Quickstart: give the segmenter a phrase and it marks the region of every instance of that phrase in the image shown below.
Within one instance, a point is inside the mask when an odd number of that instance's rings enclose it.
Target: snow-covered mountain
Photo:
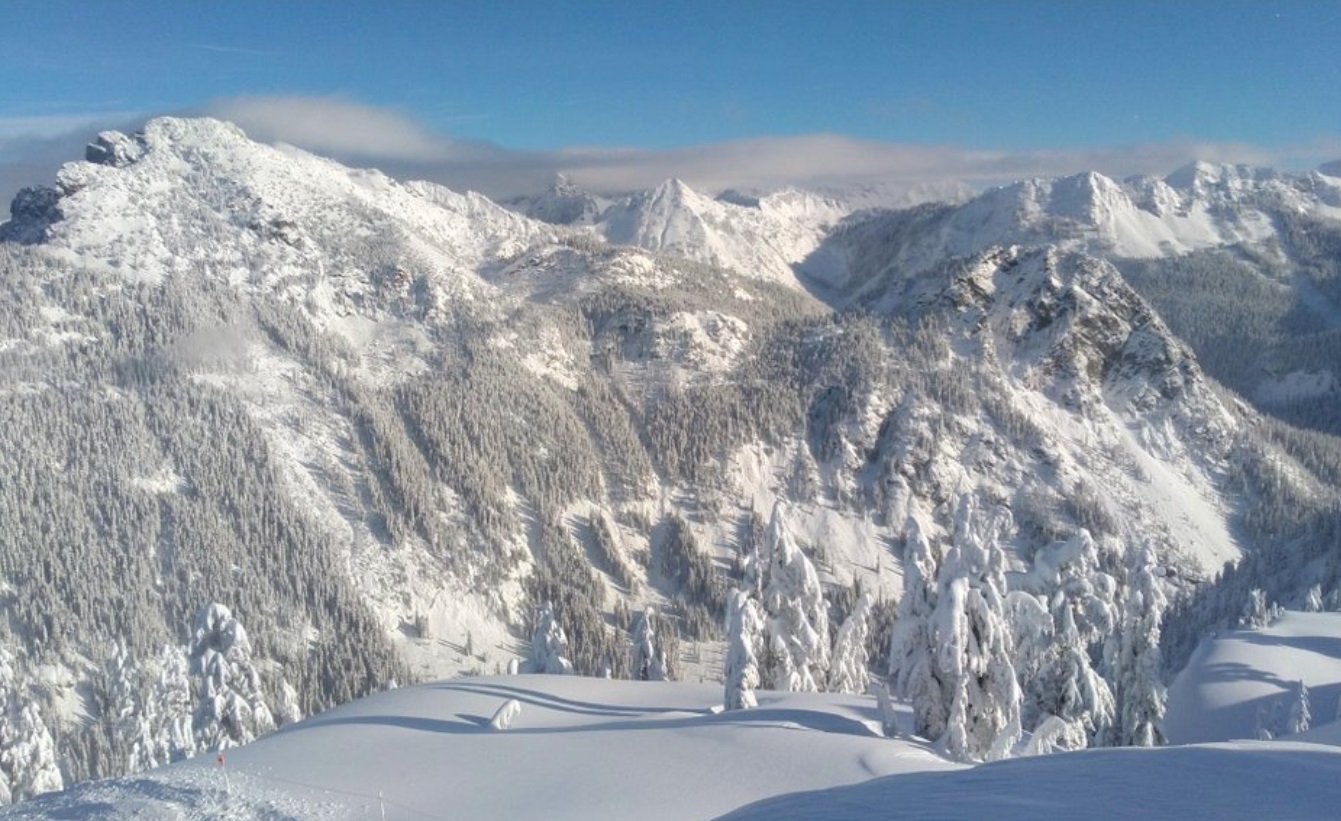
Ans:
[[[802,266],[825,286],[834,287],[834,271],[847,279],[837,284],[847,290],[880,277],[883,272],[922,271],[946,259],[1008,244],[1047,245],[1117,259],[1171,257],[1199,250],[1249,247],[1278,258],[1282,255],[1279,216],[1283,211],[1330,220],[1341,219],[1341,182],[1321,174],[1288,175],[1262,169],[1194,163],[1164,178],[1136,178],[1120,183],[1093,172],[1063,178],[1027,180],[991,190],[959,206],[930,207],[889,214],[873,214],[849,225],[815,255],[815,265]]]
[[[550,187],[540,194],[532,197],[520,197],[505,204],[529,217],[548,223],[559,225],[591,225],[613,204],[613,200],[592,194],[574,183],[566,175],[558,174]]]
[[[969,198],[966,187],[954,184],[909,187],[872,184],[844,188],[786,189],[759,192],[725,191],[713,196],[694,190],[679,179],[670,179],[649,190],[611,198],[594,196],[561,176],[544,194],[511,202],[510,206],[527,215],[553,224],[589,226],[595,234],[615,245],[631,245],[729,269],[740,275],[796,287],[798,268],[836,225],[852,215],[877,209],[905,208],[929,202],[959,202]]]
[[[967,533],[990,532],[1015,591],[1059,603],[1085,587],[1081,634],[1125,631],[1092,614],[1121,612],[1138,555],[1154,554],[1160,586],[1176,599],[1199,591],[1224,562],[1272,549],[1325,556],[1324,521],[1337,504],[1332,444],[1298,438],[1218,388],[1129,277],[1127,262],[1202,248],[1299,261],[1298,219],[1336,220],[1336,179],[1198,166],[1161,181],[1114,182],[1095,174],[1018,184],[959,201],[893,211],[868,208],[876,193],[783,192],[710,198],[677,181],[606,203],[561,180],[548,195],[508,210],[480,196],[347,168],[291,148],[259,145],[225,122],[160,118],[134,136],[105,133],[48,188],[22,192],[0,234],[4,282],[0,344],[6,397],[0,516],[17,549],[0,569],[14,679],[5,692],[43,704],[42,716],[23,719],[36,737],[55,726],[65,780],[121,772],[151,745],[168,757],[193,751],[189,697],[163,708],[174,672],[205,659],[196,610],[220,601],[246,626],[251,705],[309,713],[408,678],[500,671],[528,654],[527,638],[561,624],[579,672],[627,674],[635,612],[657,607],[664,660],[683,678],[721,676],[727,588],[762,583],[759,568],[808,560],[835,633],[865,591],[884,608],[868,644],[884,653],[910,532],[943,559]],[[1273,597],[1339,580],[1334,565],[1270,562]],[[1103,676],[1118,662],[1096,637],[1087,648]],[[1220,609],[1186,616],[1189,634]]]

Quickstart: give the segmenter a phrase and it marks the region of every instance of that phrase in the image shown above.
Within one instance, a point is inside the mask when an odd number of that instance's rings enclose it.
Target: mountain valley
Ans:
[[[1121,683],[1134,635],[1156,637],[1143,662],[1164,687],[1209,633],[1251,623],[1261,604],[1334,609],[1341,584],[1341,415],[1341,177],[1198,163],[1162,177],[1115,181],[1098,174],[1020,182],[976,194],[951,184],[896,197],[876,189],[701,193],[674,179],[646,192],[595,195],[561,179],[547,194],[507,203],[345,166],[291,147],[260,144],[219,120],[155,118],[138,134],[103,133],[46,188],[24,190],[0,230],[0,437],[0,607],[0,696],[39,707],[11,720],[0,744],[27,743],[32,766],[5,765],[6,791],[16,800],[58,786],[147,768],[206,751],[188,674],[215,641],[248,646],[230,744],[394,685],[537,665],[532,639],[556,619],[575,673],[638,678],[632,636],[653,623],[667,676],[715,684],[729,674],[734,589],[760,591],[799,552],[819,583],[825,649],[868,598],[870,673],[884,679],[896,621],[912,625],[911,577],[931,581],[971,546],[991,553],[970,585],[1004,615],[1028,594],[1060,648],[1064,622],[1082,645],[1082,673],[1113,688],[1107,720],[1076,714],[1082,746],[1138,743],[1122,726],[1136,689]],[[1017,641],[1025,734],[1049,716]],[[837,668],[808,657],[818,687]]]

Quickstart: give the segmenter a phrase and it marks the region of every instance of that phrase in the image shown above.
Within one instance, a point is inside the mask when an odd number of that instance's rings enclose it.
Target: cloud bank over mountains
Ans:
[[[902,184],[912,188],[933,183],[960,182],[979,188],[1028,177],[1049,177],[1094,170],[1119,179],[1133,174],[1164,174],[1193,160],[1293,167],[1310,166],[1341,155],[1341,139],[1283,148],[1187,139],[1144,144],[1019,151],[876,141],[829,133],[763,137],[670,148],[575,146],[543,150],[512,149],[482,140],[462,140],[431,130],[410,114],[345,98],[277,95],[236,97],[212,101],[194,109],[160,113],[212,116],[235,122],[256,140],[290,144],[350,165],[375,167],[401,179],[428,179],[458,190],[471,189],[499,198],[539,192],[560,172],[595,192],[614,193],[650,187],[676,176],[698,190],[767,189],[787,185]],[[0,197],[7,203],[20,186],[49,182],[61,162],[82,156],[82,146],[101,128],[132,130],[148,115],[117,114],[37,124],[0,120]]]

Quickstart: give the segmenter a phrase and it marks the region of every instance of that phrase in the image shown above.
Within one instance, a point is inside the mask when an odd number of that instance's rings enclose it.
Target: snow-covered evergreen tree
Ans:
[[[640,615],[633,632],[630,669],[632,678],[639,680],[666,680],[664,655],[658,662],[658,649],[653,622],[655,610],[649,608]]]
[[[1051,712],[1048,707],[1049,693],[1043,681],[1053,658],[1053,638],[1055,631],[1053,617],[1039,596],[1024,590],[1013,590],[1005,596],[1005,606],[1007,623],[1011,631],[1012,645],[1015,649],[1014,663],[1018,680],[1022,688],[1022,700],[1021,715],[1024,726],[1034,728]]]
[[[1033,730],[1023,754],[1029,756],[1042,755],[1085,748],[1087,741],[1085,730],[1079,723],[1063,719],[1055,715],[1047,715]]]
[[[931,620],[938,601],[936,582],[940,567],[940,553],[925,536],[917,522],[910,517],[905,526],[905,542],[903,562],[903,587],[890,644],[889,660],[893,693],[911,703],[913,712],[915,733],[931,740],[940,739],[945,733],[948,707],[935,657],[936,639]]]
[[[950,684],[950,708],[945,743],[948,754],[966,760],[995,760],[1006,757],[1021,735],[1020,710],[1022,700],[1013,664],[1010,631],[1005,620],[1005,554],[999,542],[1006,523],[1003,509],[978,510],[974,497],[962,496],[956,513],[954,542],[942,565],[938,582],[940,590],[934,621],[939,638],[938,657],[946,682]]]
[[[1005,556],[999,541],[1007,522],[1001,509],[979,510],[972,496],[963,496],[956,511],[953,541],[941,562],[914,522],[909,524],[904,568],[905,578],[904,596],[890,645],[896,692],[912,702],[917,732],[944,744],[948,754],[966,760],[994,760],[1007,756],[1021,734],[1020,713],[1022,699],[1012,659],[1012,635],[1005,615]]]
[[[13,740],[0,751],[0,768],[7,770],[12,801],[20,801],[43,793],[63,790],[64,782],[57,759],[55,743],[37,701],[28,701],[19,708],[14,727]]]
[[[151,747],[144,761],[152,761],[154,766],[193,756],[197,751],[193,727],[192,686],[189,660],[181,645],[165,644],[158,657],[158,676],[152,687],[149,702],[152,706],[152,732],[147,742]]]
[[[145,682],[152,671],[144,669],[130,657],[124,644],[117,642],[106,665],[104,691],[104,719],[111,724],[115,738],[125,746],[124,769],[128,772],[141,772],[194,753],[191,725],[191,703],[189,670],[185,655],[177,648],[173,659],[165,653],[162,662],[179,661],[180,689],[173,697],[162,692],[161,679]]]
[[[1160,626],[1166,604],[1154,551],[1146,545],[1131,554],[1128,572],[1127,595],[1123,611],[1121,648],[1116,671],[1118,700],[1120,715],[1117,743],[1123,746],[1158,746],[1165,742],[1162,726],[1166,703],[1166,690],[1161,679]]]
[[[1274,620],[1275,610],[1268,600],[1265,592],[1257,587],[1249,591],[1249,596],[1240,619],[1240,626],[1251,629],[1259,629],[1267,626]]]
[[[728,596],[727,635],[728,646],[724,671],[725,703],[726,709],[747,709],[758,705],[753,691],[761,684],[760,669],[760,657],[763,652],[763,614],[757,601],[742,590],[735,590]]]
[[[4,647],[0,647],[0,805],[21,801],[46,792],[58,791],[64,788],[64,782],[57,759],[55,742],[37,701],[31,693],[22,692],[14,657]]]
[[[869,620],[872,603],[870,596],[863,593],[857,599],[850,613],[839,629],[832,654],[827,689],[832,692],[863,693],[867,691],[869,675],[866,645],[869,635]]]
[[[828,609],[815,568],[784,528],[779,506],[774,508],[767,535],[768,560],[763,602],[766,615],[766,649],[763,674],[766,682],[774,689],[790,691],[816,691],[826,681],[829,661]]]
[[[1289,710],[1284,729],[1284,733],[1290,735],[1304,732],[1311,728],[1311,716],[1309,692],[1307,687],[1301,679],[1295,682]]]
[[[1048,722],[1048,744],[1059,749],[1074,749],[1107,742],[1116,719],[1116,706],[1111,687],[1091,663],[1091,649],[1101,646],[1118,622],[1113,600],[1117,584],[1098,568],[1097,549],[1087,530],[1081,530],[1074,538],[1039,549],[1029,581],[1047,602],[1047,607],[1030,593],[1015,590],[1006,596],[1016,651],[1015,664],[1024,694],[1022,721],[1037,732]]]
[[[748,594],[762,599],[766,571],[765,562],[767,527],[757,512],[752,509],[742,532],[740,546],[736,561],[736,573],[739,577],[742,589]]]
[[[1275,729],[1272,722],[1272,710],[1263,704],[1258,706],[1256,717],[1256,723],[1254,733],[1254,738],[1266,741],[1272,740],[1275,736]]]
[[[287,679],[281,683],[280,692],[280,699],[276,709],[276,715],[277,723],[282,726],[303,720],[303,714],[297,690]]]
[[[246,743],[275,728],[273,716],[264,699],[259,675],[251,661],[251,648],[244,628],[225,605],[212,603],[201,608],[197,613],[190,645],[191,670],[198,683],[198,700],[193,722],[197,750],[213,750]]]
[[[568,657],[568,640],[551,607],[547,606],[541,608],[537,615],[536,626],[531,643],[531,666],[534,673],[567,674],[572,672],[572,664]]]
[[[1309,588],[1305,595],[1302,609],[1305,612],[1319,612],[1323,610],[1323,603],[1321,585],[1315,584]]]
[[[0,806],[8,805],[14,801],[14,791],[10,769],[6,764],[5,753],[14,742],[17,732],[16,721],[17,715],[16,676],[13,656],[0,644]]]

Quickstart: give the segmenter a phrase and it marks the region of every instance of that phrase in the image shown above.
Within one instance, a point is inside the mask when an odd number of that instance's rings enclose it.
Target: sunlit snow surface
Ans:
[[[1287,710],[1297,681],[1302,680],[1309,689],[1313,729],[1300,738],[1341,744],[1340,728],[1322,726],[1334,722],[1341,706],[1341,614],[1286,612],[1280,620],[1261,630],[1236,630],[1204,641],[1171,687],[1165,729],[1173,744],[1255,738],[1259,710],[1269,711],[1278,700]]]
[[[874,699],[856,696],[761,693],[759,710],[719,712],[721,690],[714,685],[609,681],[571,677],[517,676],[444,681],[391,691],[344,706],[227,754],[222,767],[210,756],[122,780],[87,784],[2,811],[0,817],[43,819],[379,819],[464,819],[778,819],[1128,817],[1157,818],[1335,818],[1341,749],[1318,744],[1251,742],[1147,751],[1110,750],[1014,760],[972,768],[944,761],[918,739],[882,739]],[[507,731],[490,730],[489,718],[512,698],[522,705]]]

